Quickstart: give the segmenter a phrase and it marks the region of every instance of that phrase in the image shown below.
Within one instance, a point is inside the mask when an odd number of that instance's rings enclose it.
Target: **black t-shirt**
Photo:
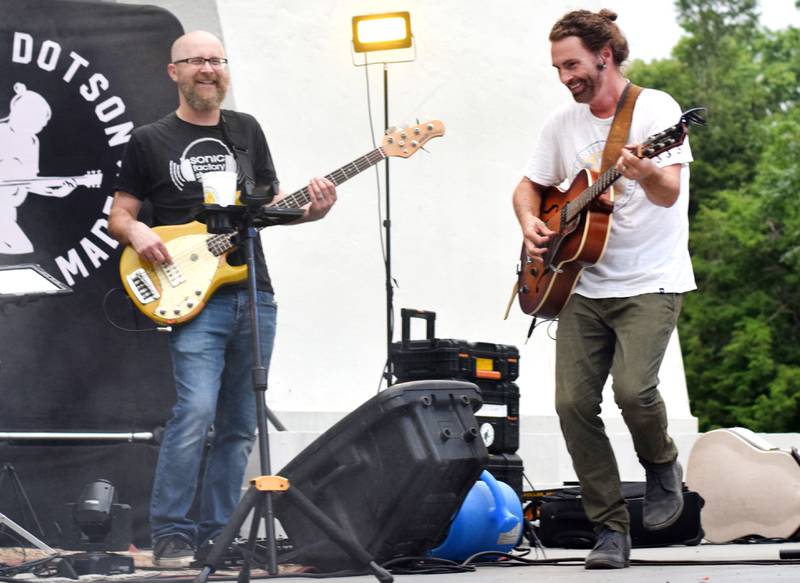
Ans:
[[[264,134],[255,118],[247,114],[225,110],[226,132],[220,126],[199,126],[181,120],[174,112],[155,122],[140,127],[133,131],[124,153],[115,189],[129,193],[141,200],[150,200],[153,208],[153,226],[184,224],[195,220],[195,211],[203,205],[201,177],[207,171],[238,170],[233,148],[226,136],[235,142],[238,147],[247,149],[252,164],[255,184],[270,184],[277,179],[271,155]],[[262,248],[259,243],[256,247],[257,285],[260,290],[273,291]],[[238,167],[240,187],[244,178],[243,168]],[[236,252],[230,262],[237,263]]]

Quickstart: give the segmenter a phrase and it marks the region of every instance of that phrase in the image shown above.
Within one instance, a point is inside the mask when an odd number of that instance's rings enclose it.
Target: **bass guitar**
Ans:
[[[136,307],[146,316],[160,325],[185,323],[200,313],[213,293],[221,286],[244,281],[247,276],[246,266],[231,266],[226,257],[236,248],[235,233],[212,235],[207,232],[206,225],[198,222],[191,222],[183,225],[158,227],[154,229],[163,240],[173,260],[171,264],[154,264],[142,258],[129,245],[123,250],[120,261],[120,273],[124,289]],[[442,121],[434,120],[385,134],[380,147],[325,176],[337,186],[388,157],[409,158],[430,139],[444,135],[445,129]],[[274,203],[275,208],[296,209],[308,204],[311,199],[307,186]]]
[[[517,294],[521,309],[527,314],[547,319],[555,318],[564,306],[576,284],[583,269],[599,261],[605,250],[611,226],[611,214],[613,210],[613,190],[608,197],[602,196],[622,175],[613,166],[600,175],[587,169],[580,171],[566,191],[551,186],[543,191],[540,217],[555,234],[550,239],[547,251],[540,262],[529,256],[523,243],[520,262],[517,269]],[[703,126],[706,120],[700,115],[701,107],[684,112],[677,124],[648,138],[634,154],[641,158],[652,158],[684,143],[690,122]]]

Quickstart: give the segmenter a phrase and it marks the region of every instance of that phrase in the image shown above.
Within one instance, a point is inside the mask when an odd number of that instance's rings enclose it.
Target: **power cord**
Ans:
[[[121,326],[112,320],[107,307],[108,300],[113,293],[122,291],[122,288],[112,288],[103,297],[102,305],[103,313],[107,322],[112,326],[117,329],[124,332],[140,333],[143,332],[172,332],[172,326],[158,326],[151,328],[132,329]],[[132,304],[126,294],[125,296],[129,303],[131,308],[131,312],[135,315]]]
[[[376,191],[378,214],[378,224],[382,258],[385,272],[389,270],[386,246],[382,229],[384,222],[384,211],[381,202],[382,191],[380,181],[380,174],[378,165],[375,165]],[[377,149],[377,143],[375,139],[375,129],[372,111],[371,93],[369,79],[369,72],[368,53],[364,53],[364,66],[366,90],[366,96],[370,134],[373,148]],[[387,359],[378,386],[377,392],[379,393],[384,382],[388,382],[387,376],[390,372],[390,363]],[[388,327],[387,336],[393,339],[394,323],[395,325],[393,309],[387,321]],[[392,278],[391,283],[393,288],[399,287],[395,278]]]

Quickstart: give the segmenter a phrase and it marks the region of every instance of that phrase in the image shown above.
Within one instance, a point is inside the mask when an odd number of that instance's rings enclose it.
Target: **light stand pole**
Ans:
[[[391,386],[393,378],[393,370],[391,358],[391,347],[393,339],[394,320],[393,315],[393,284],[391,262],[391,216],[390,193],[390,159],[388,156],[385,160],[385,219],[383,223],[385,234],[386,257],[385,262],[386,312],[386,331],[387,335],[386,356],[386,363],[384,374],[387,386]],[[384,119],[384,133],[388,132],[389,127],[388,98],[388,64],[384,61],[383,66]]]
[[[383,64],[384,128],[384,132],[388,134],[389,126],[388,95],[388,63],[409,62],[416,59],[416,49],[411,31],[409,12],[394,12],[387,13],[356,16],[352,18],[353,40],[353,52],[364,53],[376,51],[389,52],[399,49],[408,49],[413,47],[413,56],[407,58],[402,55],[391,59],[380,57],[372,63],[367,63],[366,53],[363,65],[356,63],[354,57],[353,64],[357,66],[366,66],[370,64]],[[391,229],[390,174],[389,157],[385,161],[385,217],[382,223],[384,230],[385,253],[386,323],[386,364],[383,374],[388,387],[392,384],[393,376],[391,353],[394,326],[393,297],[393,282],[391,262]]]

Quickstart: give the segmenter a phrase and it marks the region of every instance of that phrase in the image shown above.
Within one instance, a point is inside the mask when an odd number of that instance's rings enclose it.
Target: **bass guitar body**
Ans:
[[[184,323],[198,315],[210,297],[220,286],[245,280],[247,275],[246,266],[232,266],[226,261],[228,252],[215,253],[209,243],[214,237],[208,233],[205,225],[197,221],[182,225],[158,227],[154,229],[163,240],[174,262],[169,265],[156,265],[144,260],[129,246],[124,249],[120,259],[120,275],[127,294],[142,313],[155,322],[163,325]]]
[[[540,217],[550,229],[556,232],[548,244],[548,251],[540,261],[530,258],[523,244],[518,277],[518,295],[521,309],[527,314],[547,319],[555,318],[567,302],[584,268],[599,261],[604,253],[611,225],[611,201],[604,198],[597,198],[586,209],[571,220],[567,220],[569,206],[594,183],[597,174],[584,169],[575,178],[566,192],[552,186],[543,192]]]

